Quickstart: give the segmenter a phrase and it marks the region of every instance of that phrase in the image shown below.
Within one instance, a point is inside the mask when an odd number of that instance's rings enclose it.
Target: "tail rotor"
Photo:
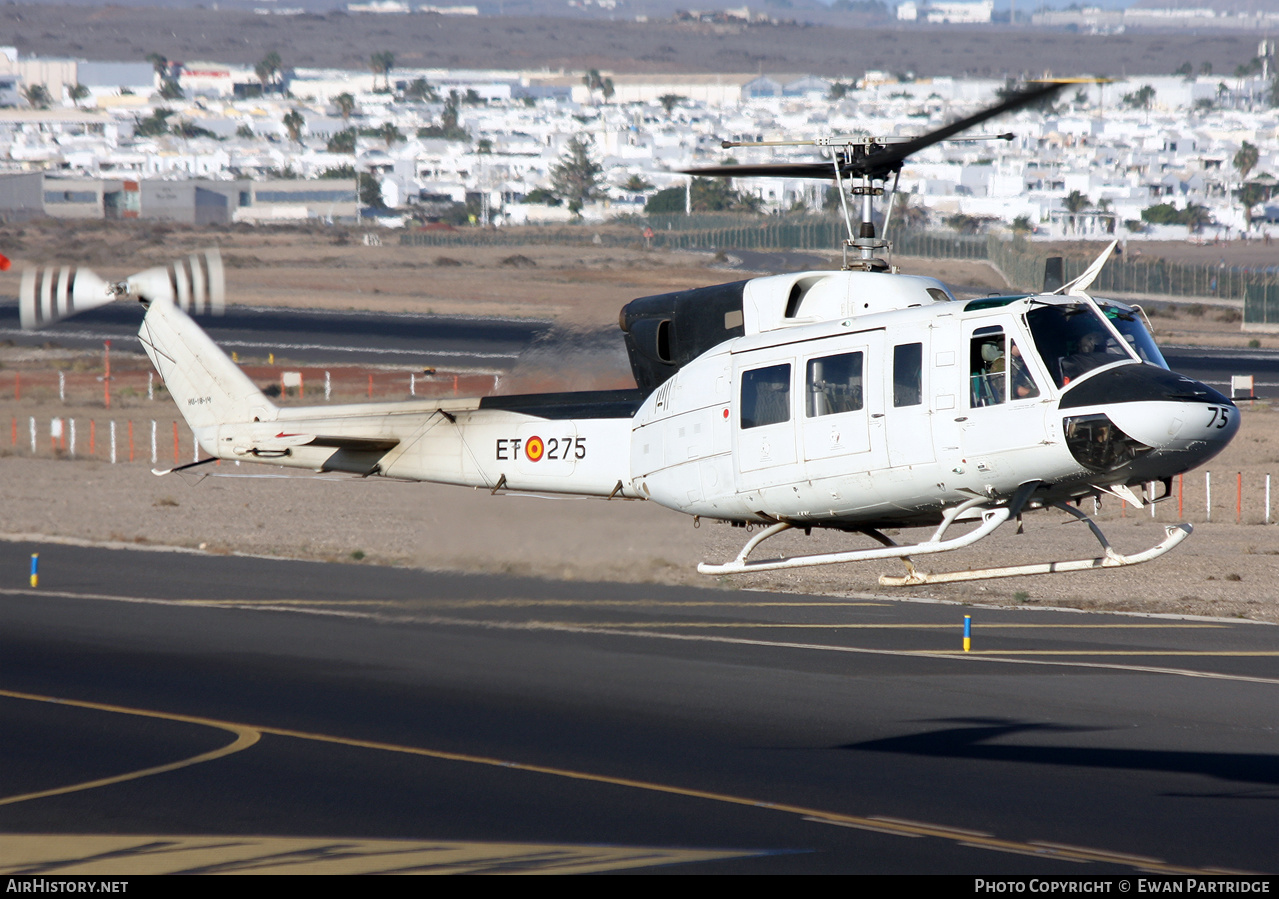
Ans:
[[[118,299],[133,297],[146,304],[157,301],[167,301],[192,314],[222,314],[225,308],[225,276],[219,249],[211,248],[165,265],[148,269],[115,283],[104,280],[89,269],[70,266],[29,269],[24,272],[20,290],[20,318],[23,329],[30,330],[40,328],[79,313],[108,304]]]

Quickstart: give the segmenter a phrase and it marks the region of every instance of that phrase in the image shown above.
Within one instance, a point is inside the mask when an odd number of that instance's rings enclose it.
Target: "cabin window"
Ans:
[[[1006,339],[1000,327],[988,327],[977,330],[972,337],[970,352],[970,406],[974,408],[1001,404],[1010,399],[1015,401],[1039,396],[1039,390],[1015,341]]]
[[[894,407],[903,407],[917,405],[922,402],[922,343],[913,343],[894,347],[893,379],[894,391]]]
[[[780,364],[743,372],[741,389],[740,426],[745,429],[786,422],[790,419],[790,394],[791,364]]]
[[[812,359],[807,362],[807,384],[806,415],[810,418],[856,411],[863,409],[863,352],[855,352]]]
[[[1001,328],[982,328],[972,337],[970,347],[970,406],[974,408],[1002,404],[1006,398],[1006,359],[1005,337]]]

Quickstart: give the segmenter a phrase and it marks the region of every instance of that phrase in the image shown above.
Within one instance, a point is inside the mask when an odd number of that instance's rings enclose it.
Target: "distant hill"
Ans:
[[[274,50],[286,65],[366,70],[372,53],[393,52],[397,66],[421,68],[489,68],[580,72],[587,69],[634,73],[804,73],[849,79],[870,70],[930,76],[1016,77],[1024,75],[1169,74],[1172,59],[1211,63],[1215,71],[1231,71],[1250,60],[1256,49],[1254,35],[1218,31],[1141,33],[1102,36],[1001,26],[942,26],[847,23],[831,26],[612,20],[532,16],[351,15],[341,12],[282,16],[213,9],[98,7],[86,14],[85,6],[0,4],[0,44],[14,44],[22,54],[137,62],[156,52],[172,60],[210,60],[252,65]]]
[[[1232,13],[1279,12],[1279,0],[1138,0],[1132,4],[1132,8],[1155,9],[1211,9],[1219,13]]]

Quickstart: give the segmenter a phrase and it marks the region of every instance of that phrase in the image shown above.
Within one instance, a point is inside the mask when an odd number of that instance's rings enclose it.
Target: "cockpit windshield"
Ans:
[[[1101,299],[1098,303],[1104,314],[1123,336],[1130,346],[1144,362],[1168,369],[1168,365],[1152,336],[1143,323],[1141,314],[1137,309]]]
[[[1089,304],[1080,303],[1035,305],[1026,315],[1036,348],[1058,387],[1062,388],[1089,371],[1115,362],[1132,361],[1134,357],[1106,326]],[[1145,332],[1139,321],[1124,323]],[[1154,346],[1147,333],[1146,339]]]

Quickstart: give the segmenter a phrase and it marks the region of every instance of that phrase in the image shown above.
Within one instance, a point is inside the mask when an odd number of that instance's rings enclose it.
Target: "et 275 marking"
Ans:
[[[522,457],[528,461],[535,462],[545,459],[549,460],[586,459],[587,445],[585,437],[548,438],[544,440],[538,436],[533,436],[525,440],[518,438],[496,439],[495,458],[499,460],[516,460]]]

